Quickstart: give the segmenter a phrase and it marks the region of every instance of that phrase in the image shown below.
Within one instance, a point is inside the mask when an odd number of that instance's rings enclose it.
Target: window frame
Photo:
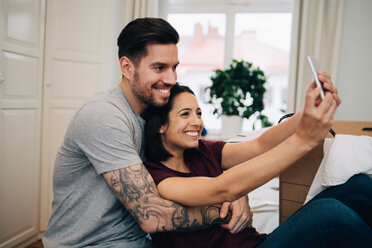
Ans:
[[[224,61],[224,66],[226,69],[233,59],[234,36],[235,24],[235,14],[240,13],[276,13],[289,12],[293,13],[294,4],[294,0],[163,0],[166,4],[166,8],[162,8],[163,10],[161,14],[161,18],[167,19],[167,14],[188,13],[221,13],[226,14],[226,35]]]
[[[286,12],[292,13],[292,29],[289,67],[288,76],[288,91],[287,112],[291,112],[294,110],[295,94],[295,88],[296,88],[292,70],[293,66],[293,60],[297,53],[298,24],[298,4],[297,0],[159,0],[160,8],[159,16],[167,20],[167,14],[196,13],[211,13],[226,14],[225,46],[224,61],[224,68],[228,68],[233,58],[234,49],[235,15],[242,13],[281,13]]]

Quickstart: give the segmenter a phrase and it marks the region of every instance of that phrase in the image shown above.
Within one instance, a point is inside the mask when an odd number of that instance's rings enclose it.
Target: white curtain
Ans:
[[[124,23],[125,25],[129,22],[137,18],[146,17],[158,17],[158,4],[159,6],[158,0],[125,0],[125,4],[124,9],[125,7],[124,18],[125,18]]]
[[[339,62],[339,55],[342,26],[344,0],[295,0],[295,7],[293,17],[293,31],[290,70],[290,82],[289,93],[288,112],[292,112],[300,110],[304,105],[306,91],[313,78],[306,59],[307,56],[315,56],[319,61],[320,69],[328,72],[332,77],[335,84],[337,84],[337,73]]]

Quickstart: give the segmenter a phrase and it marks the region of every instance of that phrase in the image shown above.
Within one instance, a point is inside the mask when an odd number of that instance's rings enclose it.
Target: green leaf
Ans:
[[[207,103],[212,104],[216,106],[213,113],[219,116],[222,114],[231,115],[240,115],[245,118],[249,118],[257,112],[261,112],[263,109],[263,98],[266,91],[264,84],[266,83],[267,78],[264,72],[258,67],[254,67],[252,62],[244,61],[240,61],[233,59],[228,69],[224,70],[215,70],[214,74],[211,78],[212,82],[211,86],[207,87],[207,93],[210,97],[210,99]],[[245,100],[249,99],[251,96],[253,100],[251,105],[247,106],[243,104]],[[268,122],[265,118],[260,122],[264,123]]]

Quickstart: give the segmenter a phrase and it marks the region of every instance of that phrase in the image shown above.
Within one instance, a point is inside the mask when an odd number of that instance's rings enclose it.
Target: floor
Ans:
[[[26,247],[27,248],[43,248],[43,245],[41,240],[39,240]]]

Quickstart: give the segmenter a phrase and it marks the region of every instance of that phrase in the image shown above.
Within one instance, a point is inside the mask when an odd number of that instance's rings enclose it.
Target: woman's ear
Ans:
[[[134,65],[131,60],[127,57],[126,56],[122,56],[120,59],[120,66],[121,72],[124,77],[128,79],[131,79],[134,71]]]
[[[159,134],[162,135],[166,132],[167,128],[167,125],[165,124],[161,126],[158,131]]]

